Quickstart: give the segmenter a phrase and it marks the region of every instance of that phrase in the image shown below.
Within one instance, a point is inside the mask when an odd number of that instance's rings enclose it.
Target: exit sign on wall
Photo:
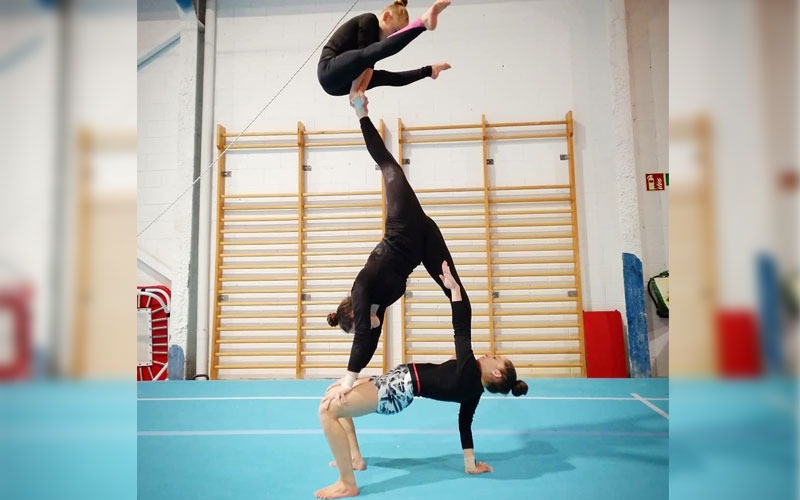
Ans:
[[[665,173],[647,173],[646,176],[646,183],[647,191],[658,191],[665,190],[666,185],[665,180]]]

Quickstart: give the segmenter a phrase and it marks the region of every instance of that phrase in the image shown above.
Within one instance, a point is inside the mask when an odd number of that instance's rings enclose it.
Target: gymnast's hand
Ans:
[[[343,407],[346,401],[346,394],[350,392],[352,389],[337,383],[330,387],[321,401],[321,407],[323,407],[327,410],[329,408],[332,401],[336,400],[339,407]]]
[[[493,472],[493,468],[484,462],[478,462],[475,467],[475,468],[470,470],[466,470],[467,473],[475,475],[484,473],[489,472]]]
[[[442,263],[442,272],[439,276],[443,283],[445,287],[451,290],[459,288],[459,284],[457,283],[455,279],[452,275],[448,264],[445,260]]]
[[[341,377],[341,378],[337,380],[333,383],[326,389],[326,393],[332,389],[332,388],[341,384],[345,379],[345,377]]]
[[[357,116],[360,119],[368,115],[368,100],[366,96],[363,92],[360,92],[354,96],[351,102],[352,106],[355,108]]]

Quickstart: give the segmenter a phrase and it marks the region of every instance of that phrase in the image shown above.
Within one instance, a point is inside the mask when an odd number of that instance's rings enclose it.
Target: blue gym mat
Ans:
[[[476,458],[493,466],[494,472],[476,476],[465,475],[457,425],[458,405],[417,398],[408,409],[395,416],[370,415],[354,419],[367,470],[355,473],[361,497],[385,499],[493,498],[514,499],[666,499],[668,495],[668,379],[564,379],[552,380],[530,379],[528,395],[521,399],[484,393],[473,423]],[[176,381],[138,384],[138,497],[150,499],[312,499],[313,492],[336,481],[338,471],[327,464],[332,458],[317,417],[318,402],[331,380],[271,380],[267,381]]]

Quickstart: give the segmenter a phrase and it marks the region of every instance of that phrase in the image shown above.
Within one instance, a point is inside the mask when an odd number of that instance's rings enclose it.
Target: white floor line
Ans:
[[[250,430],[194,430],[140,431],[136,434],[141,437],[177,437],[200,436],[244,436],[267,435],[317,435],[322,434],[322,429],[254,429]],[[473,434],[480,435],[540,435],[563,436],[593,436],[616,437],[668,437],[668,432],[624,431],[575,431],[567,430],[563,431],[555,430],[472,430]],[[357,434],[390,435],[454,435],[459,434],[459,430],[433,429],[359,429]]]
[[[160,397],[146,398],[148,397],[137,398],[137,401],[225,401],[248,400],[320,400],[322,396],[241,396],[219,397]],[[587,401],[636,401],[643,398],[627,397],[583,397],[577,396],[573,397],[567,396],[527,396],[515,397],[510,396],[488,396],[482,397],[482,399],[501,400],[564,400]],[[668,401],[670,398],[645,398],[649,401]]]
[[[320,400],[322,396],[232,396],[230,397],[175,397],[153,398],[137,398],[137,401],[219,401],[242,400]]]
[[[636,393],[631,393],[632,396],[662,416],[666,419],[669,419],[669,414],[659,408],[653,404],[647,399],[640,396]]]

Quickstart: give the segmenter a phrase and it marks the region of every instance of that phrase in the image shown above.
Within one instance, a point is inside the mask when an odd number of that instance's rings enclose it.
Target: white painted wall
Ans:
[[[645,177],[646,173],[669,172],[668,157],[668,3],[664,0],[626,0],[630,76],[639,202],[640,222],[642,226],[642,259],[645,280],[669,268],[668,191],[646,192]],[[647,296],[647,317],[653,373],[658,376],[668,376],[668,339],[669,325],[668,320],[657,317],[654,302]]]
[[[179,46],[174,44],[142,65],[137,71],[138,111],[138,135],[137,234],[175,199],[182,189],[175,182],[178,164],[177,160],[179,107],[178,100],[179,66],[178,62]],[[137,26],[138,38],[138,55],[140,59],[180,31],[177,7],[174,2],[139,2],[139,13]],[[173,217],[169,214],[157,222],[137,240],[137,246],[144,251],[139,257],[155,267],[172,270],[176,262],[176,242],[173,236]],[[137,275],[137,285],[165,284],[163,278],[156,273],[149,272],[148,267],[139,265]]]

